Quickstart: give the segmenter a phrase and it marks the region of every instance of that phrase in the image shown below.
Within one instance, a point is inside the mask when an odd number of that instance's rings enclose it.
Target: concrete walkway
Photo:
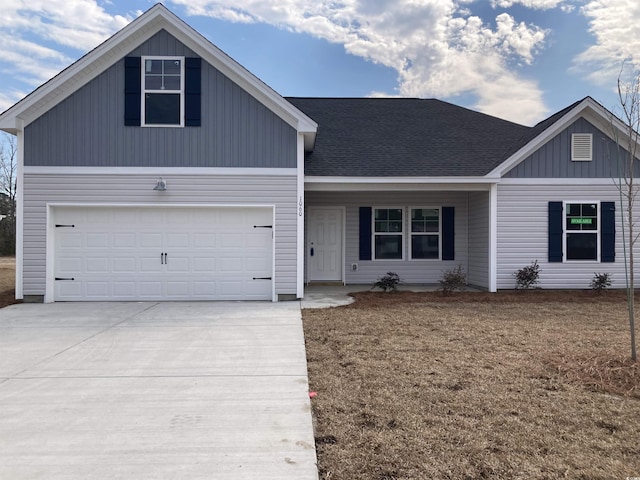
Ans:
[[[243,479],[314,480],[318,479],[311,417],[305,354],[299,302],[267,303],[67,303],[14,305],[0,310],[0,478],[13,479]]]

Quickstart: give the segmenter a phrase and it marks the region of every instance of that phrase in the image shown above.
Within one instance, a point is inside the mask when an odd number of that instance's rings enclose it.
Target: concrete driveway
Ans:
[[[239,479],[318,480],[299,302],[271,303],[222,302],[218,303],[70,303],[14,305],[0,310],[0,479]]]

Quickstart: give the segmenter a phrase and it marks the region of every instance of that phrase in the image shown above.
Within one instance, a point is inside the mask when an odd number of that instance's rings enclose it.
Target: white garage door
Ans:
[[[54,301],[150,300],[272,300],[273,230],[273,214],[271,208],[259,207],[174,208],[170,207],[129,208],[109,207],[55,207],[53,211],[54,233]]]

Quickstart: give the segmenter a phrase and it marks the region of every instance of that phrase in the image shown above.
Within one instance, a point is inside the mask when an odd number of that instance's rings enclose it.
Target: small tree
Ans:
[[[17,174],[17,144],[15,136],[3,133],[0,139],[0,215],[4,216],[0,221],[0,254],[7,255],[15,254],[16,214]]]
[[[633,361],[637,361],[635,334],[634,294],[635,290],[634,259],[634,246],[638,238],[635,228],[634,208],[635,200],[638,194],[638,187],[634,182],[634,177],[637,172],[638,162],[638,148],[640,120],[640,72],[634,72],[626,82],[623,78],[624,68],[623,64],[617,83],[618,97],[621,109],[621,118],[610,117],[611,131],[616,142],[617,149],[614,156],[616,177],[620,198],[621,207],[620,212],[621,217],[627,287],[627,298],[631,345],[631,357]],[[618,134],[621,129],[624,133]],[[626,216],[624,211],[626,205]]]

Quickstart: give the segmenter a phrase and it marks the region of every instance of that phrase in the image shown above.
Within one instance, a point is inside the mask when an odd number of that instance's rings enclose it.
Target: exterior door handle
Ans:
[[[164,264],[163,257],[163,253],[160,254],[161,264]]]
[[[164,263],[167,264],[167,253],[164,253]]]
[[[310,254],[310,256],[314,256],[314,249],[315,248],[311,247]]]

